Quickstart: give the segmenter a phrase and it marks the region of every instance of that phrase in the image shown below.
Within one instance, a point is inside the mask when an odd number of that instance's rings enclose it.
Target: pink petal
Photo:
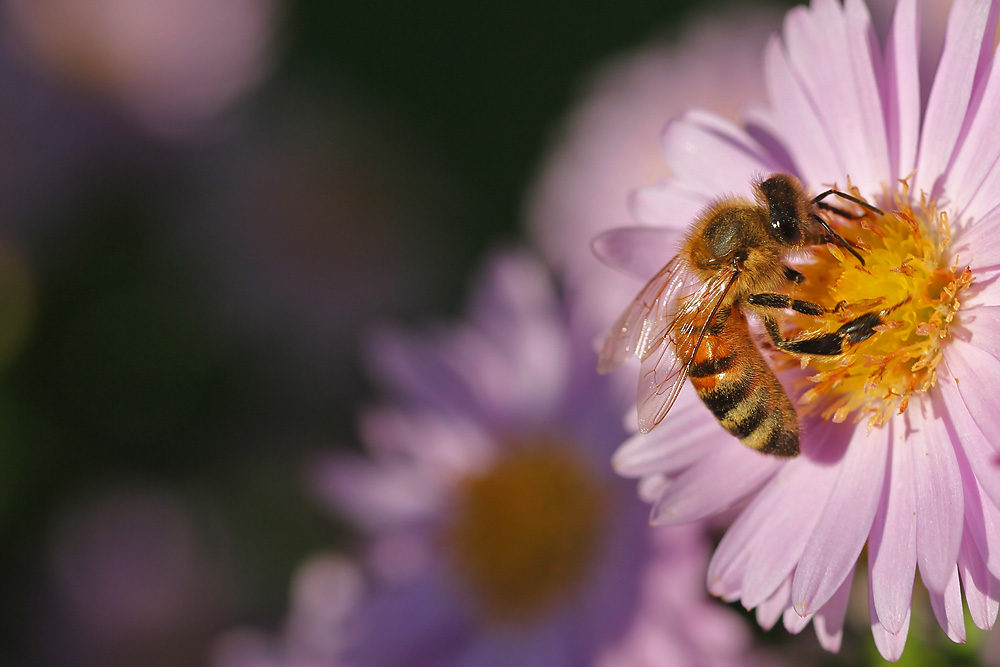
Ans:
[[[978,347],[953,338],[948,346],[944,348],[944,358],[947,364],[947,370],[953,375],[952,379],[942,379],[942,383],[951,382],[956,385],[966,409],[984,435],[989,434],[990,440],[995,446],[998,441],[995,390],[995,378],[1000,377],[1000,360]],[[951,401],[948,406],[955,403]]]
[[[790,62],[817,108],[825,126],[829,128],[831,140],[843,157],[845,170],[837,178],[841,180],[846,175],[863,188],[872,191],[889,176],[888,148],[880,93],[874,70],[872,32],[867,10],[859,3],[849,3],[845,12],[835,0],[815,0],[811,11],[793,10],[787,16],[785,38]]]
[[[690,447],[688,442],[677,443],[679,439],[666,436],[656,437],[659,433],[655,432],[648,434],[636,434],[627,439],[615,452],[611,461],[614,471],[621,476],[634,479],[643,478],[655,474],[675,474],[701,459],[706,453],[701,447]],[[711,437],[715,429],[709,424],[699,426],[692,436],[706,438]],[[714,451],[725,444],[721,442],[709,444],[710,449]]]
[[[639,615],[629,628],[628,635],[618,642],[603,649],[591,662],[592,667],[616,667],[620,665],[626,665],[638,667],[654,667],[657,659],[673,661],[673,664],[683,664],[688,657],[686,647],[677,642],[671,634],[663,632],[663,626],[652,619]],[[474,667],[480,664],[485,665],[496,664],[495,656],[487,656],[479,663],[472,662],[460,663],[455,667]]]
[[[979,0],[955,0],[948,22],[944,47],[932,87],[926,110],[913,188],[915,192],[924,191],[933,196],[939,195],[938,179],[950,162],[966,117],[976,82],[983,79],[983,68],[988,66],[993,49],[993,35],[996,22],[996,2]]]
[[[345,514],[369,530],[380,530],[393,525],[422,520],[437,513],[442,500],[439,488],[434,488],[411,470],[375,466],[359,457],[337,456],[312,470],[312,486],[319,497],[330,503],[337,512]]]
[[[549,420],[562,406],[567,394],[571,368],[571,352],[564,323],[556,318],[557,308],[553,307],[545,316],[519,321],[513,313],[496,310],[492,327],[481,326],[469,333],[470,345],[467,351],[455,345],[456,364],[460,364],[470,377],[468,384],[480,407],[481,420],[487,424],[504,426],[514,423],[528,424]]]
[[[783,612],[783,623],[787,631],[792,634],[798,634],[805,628],[812,619],[812,614],[801,616],[795,612],[793,608],[789,607]]]
[[[762,494],[758,494],[725,533],[710,560],[706,580],[706,584],[710,593],[727,601],[737,600],[742,592],[742,582],[749,556],[748,546],[756,535],[757,530],[765,523],[767,518],[763,513],[750,511],[758,505]]]
[[[723,430],[701,402],[692,393],[688,397],[682,393],[669,420],[650,433],[633,435],[621,445],[612,458],[612,465],[617,473],[625,477],[634,478],[654,473],[677,473],[704,458],[710,458],[723,447],[732,447],[733,438]]]
[[[1000,269],[973,269],[972,272],[975,282],[968,292],[963,301],[963,309],[959,313],[960,318],[965,309],[973,309],[983,306],[995,306],[1000,304]],[[993,221],[993,228],[984,236],[988,237],[1000,234],[1000,214]],[[992,261],[1000,265],[1000,252]],[[976,239],[981,242],[989,240],[987,238]],[[977,225],[973,231],[978,231]],[[1000,213],[1000,209],[996,210]]]
[[[870,532],[887,471],[887,436],[885,430],[868,436],[866,430],[852,425],[854,433],[847,451],[839,464],[840,474],[818,521],[818,529],[812,532],[795,572],[791,599],[796,611],[801,614],[814,612],[834,594],[854,567]]]
[[[778,170],[778,165],[745,131],[723,117],[704,110],[692,110],[668,123],[662,137],[664,159],[686,186],[697,192],[713,197],[725,194],[738,194],[748,197],[752,196],[751,183],[755,177]]]
[[[765,108],[762,104],[751,101],[746,101],[741,113],[743,125],[747,131],[771,157],[774,162],[776,171],[783,173],[800,174],[788,152],[785,134],[772,111]]]
[[[417,470],[436,483],[449,483],[474,471],[480,470],[491,460],[496,451],[496,445],[492,437],[479,424],[459,417],[444,417],[428,412],[411,413],[389,407],[365,411],[359,422],[359,429],[362,439],[376,461],[394,463],[404,461],[407,467]]]
[[[956,218],[978,218],[996,205],[996,188],[1000,183],[1000,145],[995,140],[995,120],[1000,114],[1000,59],[1000,52],[994,52],[993,57],[993,72],[986,82],[982,99],[975,111],[965,137],[955,156],[953,164],[947,171],[944,190],[954,204],[951,214]]]
[[[985,267],[996,267],[998,263],[996,249],[998,245],[991,232],[997,228],[997,203],[995,194],[1000,186],[1000,160],[992,164],[975,193],[967,200],[956,200],[956,210],[952,213],[953,229],[961,232],[949,253],[964,258],[974,270]]]
[[[835,653],[839,651],[843,636],[843,629],[849,597],[854,576],[854,568],[852,568],[845,580],[829,600],[818,610],[813,618],[813,625],[820,643],[825,650]]]
[[[913,171],[919,140],[921,107],[919,69],[919,34],[917,24],[917,0],[902,0],[896,5],[885,51],[886,91],[886,112],[890,158],[894,161],[891,173],[891,179],[905,178]]]
[[[968,342],[1000,359],[1000,306],[982,306],[977,308],[963,309],[960,313],[959,323],[972,335]]]
[[[869,585],[869,609],[873,638],[879,652],[884,659],[894,662],[900,658],[905,647],[911,615],[908,609],[901,630],[897,633],[891,633],[887,631],[878,619],[871,596],[871,588]]]
[[[553,313],[527,321],[521,318],[516,307],[495,312],[494,331],[467,325],[445,330],[439,327],[434,335],[412,336],[387,330],[369,336],[367,342],[373,364],[379,376],[400,395],[429,408],[490,423],[515,418],[523,421],[548,415],[562,399],[569,353],[565,343],[565,335]]]
[[[424,338],[408,335],[395,327],[378,330],[367,337],[366,348],[370,366],[381,381],[400,394],[417,402],[434,408],[451,409],[463,414],[477,414],[479,409],[469,389],[467,374],[455,361],[453,350],[449,350],[441,336]]]
[[[989,572],[970,536],[963,535],[963,541],[959,556],[958,565],[970,615],[976,627],[985,630],[991,629],[996,620],[1000,604],[1000,580]]]
[[[553,282],[546,267],[532,255],[526,252],[509,251],[495,253],[488,258],[485,265],[474,279],[473,290],[467,309],[472,320],[486,330],[496,322],[508,320],[527,321],[539,318],[551,317],[551,313],[557,312],[558,299]]]
[[[614,269],[645,282],[661,270],[677,253],[681,236],[679,231],[656,227],[636,227],[618,228],[606,231],[594,238],[592,242],[593,251],[600,261]],[[628,304],[623,302],[622,309]]]
[[[629,200],[629,209],[633,218],[638,224],[678,230],[686,229],[694,219],[719,193],[709,195],[684,189],[677,181],[671,180],[654,185],[639,188],[634,190]]]
[[[823,458],[842,452],[847,443],[847,426],[824,423],[810,437],[816,442],[813,451],[804,453],[786,464],[767,487],[759,493],[752,506],[745,509],[741,520],[748,516],[756,515],[761,518],[752,519],[760,525],[754,538],[744,549],[750,554],[742,587],[742,602],[749,609],[766,600],[789,575],[800,561],[800,557],[840,475],[840,467],[822,462]],[[722,552],[724,544],[720,544],[718,551]]]
[[[966,642],[966,633],[960,581],[957,567],[955,567],[946,587],[943,593],[929,592],[933,612],[939,624],[953,642],[962,643]]]
[[[910,611],[916,564],[916,543],[915,492],[909,470],[911,465],[908,442],[893,439],[890,444],[891,467],[889,481],[883,489],[883,502],[876,515],[869,542],[869,582],[873,605],[882,624],[889,633],[899,633]],[[891,422],[888,428],[893,429],[899,422]]]
[[[1000,522],[1000,511],[987,496],[981,485],[977,481],[974,473],[962,447],[957,452],[964,488],[965,529],[963,533],[963,540],[970,535],[982,555],[989,570],[995,573],[1000,573]]]
[[[966,528],[971,534],[974,542],[978,547],[988,570],[996,576],[1000,576],[1000,509],[986,495],[980,484],[974,484],[972,492],[966,494],[967,504],[976,507],[975,513],[967,511]]]
[[[983,557],[987,567],[996,577],[1000,578],[1000,505],[995,504],[989,497],[981,484],[977,483],[975,487],[977,492],[976,496],[983,513],[983,521],[982,528],[985,535],[980,541],[983,548],[989,551],[989,557]],[[996,476],[997,464],[994,460],[993,476]],[[973,532],[973,538],[977,538],[977,532]]]
[[[738,598],[741,591],[746,564],[749,559],[750,546],[764,527],[768,525],[773,508],[780,507],[784,498],[780,490],[784,473],[779,473],[771,483],[753,498],[724,534],[710,561],[707,576],[707,587],[711,593],[729,601]]]
[[[976,276],[977,282],[970,290],[973,294],[981,289],[983,271],[995,271],[1000,265],[1000,232],[1000,206],[996,205],[978,218],[966,221],[966,227],[960,227],[948,252],[949,257],[969,266]],[[997,301],[995,297],[991,301],[980,305],[996,305]],[[982,300],[972,297],[969,303]]]
[[[790,594],[791,588],[791,577],[787,577],[779,586],[769,598],[756,607],[756,618],[760,626],[765,630],[770,630],[782,615],[785,609],[789,607]]]
[[[651,504],[656,502],[670,482],[669,478],[665,475],[661,474],[653,474],[642,477],[637,484],[637,494],[642,501]]]
[[[848,171],[856,183],[866,184],[873,189],[890,175],[889,145],[881,92],[884,87],[885,74],[868,9],[862,0],[847,0],[844,4],[845,16],[846,47],[838,50],[846,56],[850,66],[851,82],[853,90],[852,101],[856,106],[862,136],[858,137],[867,149],[848,156]]]
[[[913,481],[916,493],[917,545],[917,561],[923,582],[930,591],[943,592],[950,579],[956,562],[962,534],[963,500],[961,475],[953,445],[942,420],[923,412],[929,412],[929,406],[922,402],[919,406],[911,406],[906,415],[914,415],[910,423],[913,430],[907,440],[912,449],[913,465]]]
[[[675,524],[698,520],[722,511],[758,488],[772,476],[785,463],[780,459],[762,454],[745,447],[732,438],[729,447],[720,447],[711,457],[707,456],[679,474],[665,490],[653,508],[651,518],[652,524]]]
[[[777,136],[782,136],[800,175],[807,184],[831,183],[844,175],[844,168],[836,147],[828,133],[828,129],[821,121],[816,107],[806,92],[798,76],[792,69],[780,39],[775,37],[768,44],[765,54],[765,75],[768,87],[769,99],[773,101],[773,120],[765,116],[751,115],[749,121],[767,128]]]
[[[953,441],[962,443],[961,451],[964,455],[977,481],[994,505],[1000,506],[1000,472],[996,460],[998,451],[996,446],[988,441],[969,413],[953,379],[943,372],[939,377],[939,386],[941,390],[941,400],[945,407],[943,411],[948,415],[947,424]],[[965,488],[974,488],[967,483]]]
[[[740,599],[742,582],[742,577],[748,557],[743,554],[735,554],[736,560],[726,563],[729,567],[718,576],[709,576],[707,586],[710,594],[721,599],[726,602],[734,602]]]
[[[354,564],[338,556],[328,554],[312,557],[299,567],[292,582],[291,608],[285,622],[284,634],[286,647],[308,651],[314,655],[332,658],[342,652],[345,643],[344,632],[349,620],[368,594],[368,587],[360,569]]]

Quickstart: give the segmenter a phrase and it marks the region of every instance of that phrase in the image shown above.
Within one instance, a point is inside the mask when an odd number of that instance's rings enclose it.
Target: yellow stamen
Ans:
[[[479,603],[486,620],[502,624],[529,622],[557,603],[569,601],[591,568],[604,526],[606,502],[604,490],[596,477],[569,445],[557,439],[542,438],[505,447],[506,453],[482,474],[468,478],[458,487],[457,509],[442,537],[459,578]]]
[[[819,317],[795,315],[789,319],[800,329],[795,338],[833,332],[849,321],[867,313],[880,313],[881,321],[870,338],[853,345],[845,343],[845,352],[834,357],[802,356],[797,361],[815,371],[799,398],[800,412],[816,414],[839,423],[853,414],[856,422],[868,415],[868,430],[883,425],[894,411],[905,411],[913,395],[928,391],[936,383],[936,366],[942,357],[941,347],[949,334],[949,326],[960,306],[959,295],[973,280],[970,269],[944,265],[945,251],[951,239],[947,214],[925,198],[912,205],[907,183],[902,181],[900,190],[884,194],[877,206],[887,211],[883,216],[854,206],[858,218],[850,221],[832,214],[828,220],[865,258],[865,267],[833,245],[812,250],[804,266],[798,267],[807,278],[796,290],[796,297],[821,304],[830,311]]]

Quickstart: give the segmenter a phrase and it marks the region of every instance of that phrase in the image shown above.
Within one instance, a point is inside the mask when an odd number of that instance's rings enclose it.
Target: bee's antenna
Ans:
[[[908,304],[912,299],[912,295],[908,294],[903,300],[896,304],[890,307],[885,309],[878,314],[883,317],[891,313],[902,306]]]
[[[817,204],[828,196],[835,195],[859,205],[879,215],[884,215],[883,211],[859,198],[835,189],[829,189],[813,198],[812,203]]]

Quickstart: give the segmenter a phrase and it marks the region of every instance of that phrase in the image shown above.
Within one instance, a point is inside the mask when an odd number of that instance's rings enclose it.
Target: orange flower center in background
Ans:
[[[486,472],[468,478],[459,484],[456,511],[444,534],[445,545],[461,582],[479,603],[486,620],[506,625],[530,622],[555,605],[571,600],[592,567],[605,526],[607,498],[600,482],[572,448],[561,441],[540,440],[510,445]]]
[[[870,338],[854,345],[845,345],[845,353],[836,357],[807,356],[795,360],[814,372],[799,399],[800,409],[840,423],[853,413],[855,422],[867,417],[869,429],[883,425],[894,412],[904,413],[912,396],[929,390],[936,382],[936,369],[952,321],[960,306],[959,294],[973,281],[969,268],[944,265],[945,252],[951,239],[947,214],[924,198],[916,205],[911,204],[905,181],[899,191],[884,195],[877,204],[886,214],[880,215],[849,204],[843,207],[861,216],[848,222],[839,216],[829,216],[830,223],[865,259],[864,267],[836,246],[817,247],[803,266],[798,267],[807,279],[795,290],[799,298],[817,302],[831,311],[820,317],[796,315],[790,319],[806,334],[832,332],[857,316],[872,312],[882,313],[882,322]]]

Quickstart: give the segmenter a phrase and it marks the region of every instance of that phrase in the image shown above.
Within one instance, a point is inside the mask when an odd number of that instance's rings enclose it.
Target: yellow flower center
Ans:
[[[870,338],[854,344],[844,343],[844,353],[832,357],[804,356],[796,360],[814,372],[799,399],[801,412],[817,414],[838,423],[853,414],[856,422],[868,416],[868,430],[883,425],[894,411],[905,412],[912,395],[928,391],[936,383],[936,368],[951,322],[960,306],[958,294],[974,280],[969,269],[945,265],[945,251],[951,239],[947,214],[936,209],[934,202],[922,197],[918,204],[911,204],[907,185],[904,181],[900,190],[884,194],[877,205],[886,212],[882,215],[847,204],[842,208],[860,216],[850,221],[836,215],[827,216],[831,224],[866,260],[863,267],[840,247],[830,245],[814,248],[802,271],[806,278],[796,290],[797,298],[813,301],[829,309],[822,317],[795,315],[791,319],[801,331],[795,338],[834,332],[848,322],[867,313],[878,313],[881,321]]]
[[[502,624],[528,623],[556,604],[569,600],[592,567],[605,523],[605,492],[595,475],[566,444],[546,437],[513,445],[486,472],[466,479],[458,488],[457,509],[444,534],[445,545],[460,580],[478,602],[486,620]]]

